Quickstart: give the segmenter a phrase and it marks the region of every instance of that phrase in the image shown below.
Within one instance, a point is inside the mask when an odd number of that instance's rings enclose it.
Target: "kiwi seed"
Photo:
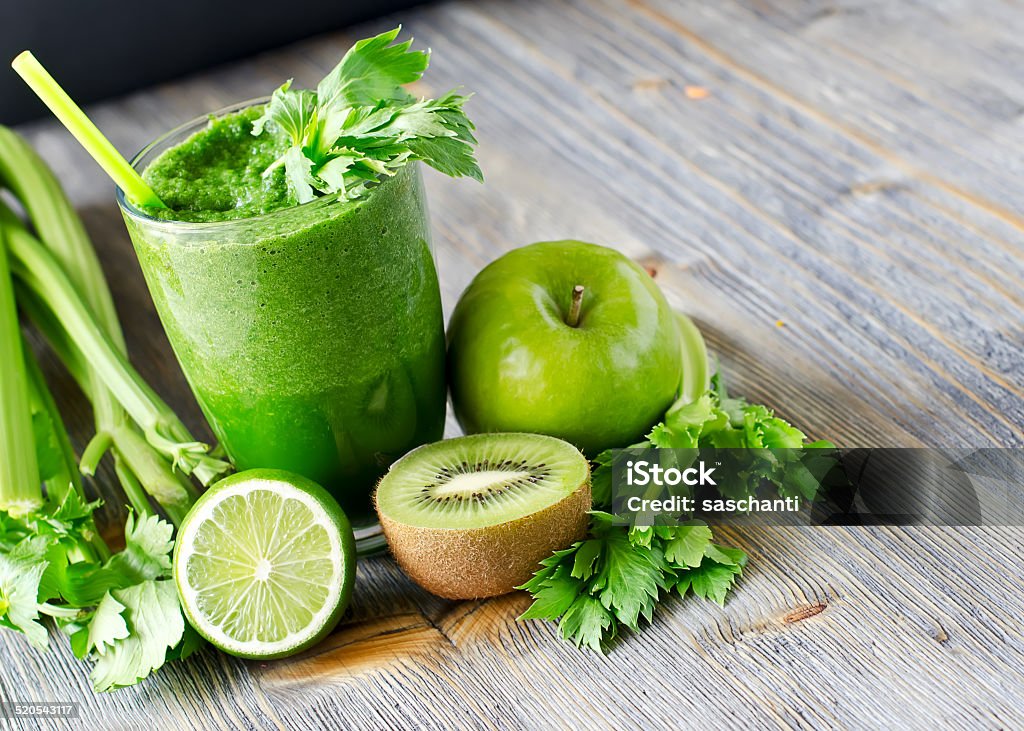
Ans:
[[[392,553],[406,573],[421,586],[440,596],[455,599],[481,598],[506,593],[528,580],[544,558],[585,536],[591,502],[589,463],[575,447],[551,436],[510,434],[482,434],[457,438],[420,447],[394,463],[379,485],[374,498],[378,514]]]

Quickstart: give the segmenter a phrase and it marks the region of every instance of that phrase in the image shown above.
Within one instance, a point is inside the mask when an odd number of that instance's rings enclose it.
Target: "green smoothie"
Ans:
[[[287,186],[283,167],[264,173],[287,148],[287,141],[277,134],[252,135],[253,123],[262,115],[265,105],[259,104],[212,119],[205,128],[195,133],[185,141],[161,153],[143,172],[143,176],[168,208],[146,208],[146,214],[164,219],[197,222],[231,220],[257,216],[298,204]]]
[[[392,461],[416,445],[441,438],[445,418],[444,337],[440,296],[418,163],[404,164],[354,201],[327,195],[299,206],[286,181],[284,168],[271,166],[289,145],[277,135],[252,135],[253,123],[264,110],[261,104],[182,129],[143,154],[136,164],[168,208],[139,210],[122,201],[123,213],[156,307],[179,362],[217,436],[238,468],[269,467],[293,471],[319,482],[333,493],[356,524],[373,522],[370,496],[377,479]]]

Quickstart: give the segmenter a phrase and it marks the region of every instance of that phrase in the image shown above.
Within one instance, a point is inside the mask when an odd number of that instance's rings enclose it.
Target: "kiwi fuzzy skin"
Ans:
[[[378,511],[381,524],[392,553],[405,573],[427,591],[447,599],[479,599],[508,593],[527,581],[540,566],[541,560],[585,537],[592,501],[589,474],[583,484],[566,498],[536,513],[503,523],[481,528],[463,529],[428,528],[399,524]]]

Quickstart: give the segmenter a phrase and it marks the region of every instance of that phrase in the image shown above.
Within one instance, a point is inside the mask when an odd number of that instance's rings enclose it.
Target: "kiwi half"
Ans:
[[[451,599],[481,598],[507,593],[530,578],[541,560],[585,536],[591,502],[589,463],[575,447],[557,438],[531,434],[495,433],[456,438],[419,447],[394,463],[378,485],[375,500],[380,521],[392,552],[401,567],[413,580],[432,593]]]

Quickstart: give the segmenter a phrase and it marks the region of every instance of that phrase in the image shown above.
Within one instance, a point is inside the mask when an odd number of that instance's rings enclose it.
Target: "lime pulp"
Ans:
[[[348,603],[355,572],[354,538],[349,522],[333,498],[315,483],[284,471],[259,469],[239,473],[222,480],[201,497],[180,526],[174,558],[174,574],[185,614],[198,632],[219,649],[244,658],[274,658],[293,654],[314,645],[336,625]]]

